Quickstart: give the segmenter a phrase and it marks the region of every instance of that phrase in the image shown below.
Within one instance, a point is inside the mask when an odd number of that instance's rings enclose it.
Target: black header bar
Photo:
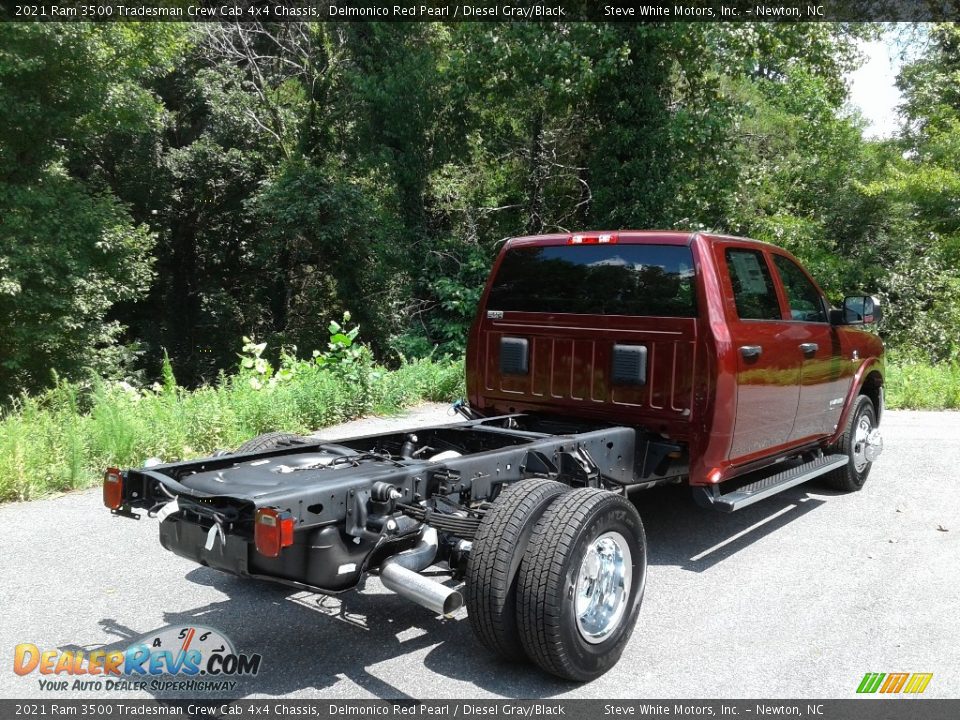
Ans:
[[[0,717],[38,720],[57,717],[124,718],[170,717],[183,718],[231,718],[235,720],[269,717],[350,720],[496,720],[561,718],[567,720],[601,720],[605,718],[641,718],[648,720],[683,718],[725,718],[731,720],[750,718],[786,717],[795,720],[956,720],[960,715],[960,700],[870,696],[870,698],[837,700],[783,699],[715,700],[707,699],[619,700],[573,700],[561,699],[525,700],[348,700],[338,699],[316,700],[219,700],[207,698],[192,700],[111,700],[107,699],[73,700],[0,700]]]
[[[960,0],[773,0],[769,2],[738,0],[687,0],[646,2],[629,0],[183,0],[0,0],[0,21],[26,22],[47,21],[177,21],[181,22],[386,21],[482,22],[672,22],[819,22],[824,21],[893,22],[956,21],[960,18]]]

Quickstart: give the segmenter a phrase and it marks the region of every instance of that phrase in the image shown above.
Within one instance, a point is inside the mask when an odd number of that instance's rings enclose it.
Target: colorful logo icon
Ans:
[[[257,675],[262,658],[259,654],[243,654],[236,652],[230,640],[214,629],[202,626],[168,626],[137,641],[124,650],[77,651],[53,649],[43,650],[31,643],[22,643],[16,646],[14,654],[14,673],[22,676],[36,672],[44,676],[56,675],[125,676],[156,676],[167,675],[192,677],[199,675],[216,676]]]
[[[933,677],[933,673],[866,673],[856,691],[859,694],[871,694],[875,693],[888,694],[919,694],[924,692]]]

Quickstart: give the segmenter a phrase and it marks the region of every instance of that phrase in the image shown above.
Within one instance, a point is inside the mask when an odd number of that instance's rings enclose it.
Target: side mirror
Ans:
[[[858,295],[845,297],[842,310],[831,310],[831,323],[839,325],[864,325],[878,323],[882,318],[882,312],[879,302],[873,296]]]

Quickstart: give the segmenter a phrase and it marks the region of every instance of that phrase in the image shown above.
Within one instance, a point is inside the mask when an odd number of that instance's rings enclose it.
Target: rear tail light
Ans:
[[[123,477],[119,469],[111,467],[105,471],[103,483],[103,501],[104,505],[112,510],[119,509],[123,503]]]
[[[592,235],[580,234],[576,234],[569,237],[567,242],[572,245],[589,244],[616,244],[618,241],[618,233],[601,233]]]
[[[261,508],[256,511],[254,536],[256,549],[262,556],[274,558],[279,556],[282,549],[293,544],[294,519],[291,513],[287,511],[280,511],[273,508]]]

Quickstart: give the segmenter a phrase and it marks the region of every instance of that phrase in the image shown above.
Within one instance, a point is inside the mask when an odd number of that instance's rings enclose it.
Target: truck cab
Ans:
[[[828,449],[837,442],[858,395],[868,396],[878,424],[882,411],[883,345],[877,336],[861,327],[878,319],[879,308],[871,297],[851,296],[842,310],[833,310],[820,287],[794,256],[779,247],[747,239],[703,233],[648,231],[619,231],[521,237],[506,242],[492,270],[470,335],[467,353],[467,381],[470,406],[482,414],[524,413],[556,417],[589,419],[638,429],[638,451],[659,458],[656,463],[638,461],[636,467],[650,471],[637,481],[688,481],[693,487],[715,485],[784,460],[793,454]]]

